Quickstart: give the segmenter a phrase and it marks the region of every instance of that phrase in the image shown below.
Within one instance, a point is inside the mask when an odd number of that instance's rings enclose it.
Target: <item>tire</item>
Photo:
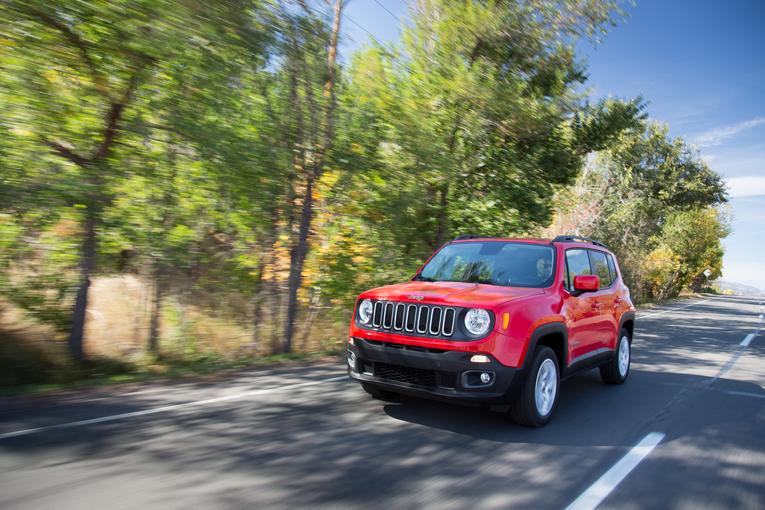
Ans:
[[[511,409],[511,415],[514,421],[521,425],[531,427],[540,427],[549,422],[555,410],[560,388],[560,372],[557,358],[553,350],[546,346],[539,346],[535,351],[529,372],[518,396]]]
[[[382,400],[387,400],[394,396],[394,393],[364,382],[361,385],[364,391],[368,394],[374,398]]]
[[[612,385],[619,385],[624,383],[629,375],[631,360],[631,339],[628,331],[623,328],[620,333],[613,360],[607,364],[600,367],[600,371],[601,377],[604,383]]]

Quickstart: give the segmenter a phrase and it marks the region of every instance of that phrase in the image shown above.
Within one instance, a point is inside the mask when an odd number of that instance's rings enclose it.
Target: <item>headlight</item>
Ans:
[[[358,311],[358,315],[359,319],[362,324],[367,324],[371,321],[373,310],[373,302],[369,299],[365,299],[360,303]]]
[[[476,336],[483,335],[488,332],[491,322],[489,313],[485,310],[481,309],[470,309],[465,316],[464,324],[466,328],[471,334]]]

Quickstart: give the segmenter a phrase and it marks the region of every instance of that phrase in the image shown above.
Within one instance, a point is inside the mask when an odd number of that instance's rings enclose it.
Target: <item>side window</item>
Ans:
[[[592,274],[589,258],[587,254],[587,250],[581,249],[571,249],[566,251],[566,262],[568,278],[567,279],[567,289],[573,289],[573,280],[575,276]]]
[[[613,283],[617,278],[617,273],[614,260],[612,256],[609,254],[607,254],[607,259],[609,271],[611,275],[611,279]]]
[[[593,271],[593,273],[599,277],[600,281],[600,288],[606,288],[610,286],[612,282],[611,274],[607,262],[606,254],[600,251],[588,250],[590,256],[590,260]]]

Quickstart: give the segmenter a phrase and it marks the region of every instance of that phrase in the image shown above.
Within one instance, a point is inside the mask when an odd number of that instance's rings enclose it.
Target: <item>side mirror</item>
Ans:
[[[580,292],[580,293],[597,291],[599,289],[600,285],[599,277],[596,275],[580,275],[574,277],[574,281],[573,284],[574,290]]]

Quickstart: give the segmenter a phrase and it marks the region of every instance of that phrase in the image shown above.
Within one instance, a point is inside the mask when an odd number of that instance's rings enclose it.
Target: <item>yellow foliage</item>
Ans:
[[[49,68],[41,73],[46,80],[51,83],[60,83],[61,79],[60,74],[54,69]]]
[[[678,273],[682,264],[681,258],[668,247],[664,246],[659,246],[647,255],[643,262],[644,280],[649,288],[650,286],[653,295],[659,295],[666,288],[672,284]]]

